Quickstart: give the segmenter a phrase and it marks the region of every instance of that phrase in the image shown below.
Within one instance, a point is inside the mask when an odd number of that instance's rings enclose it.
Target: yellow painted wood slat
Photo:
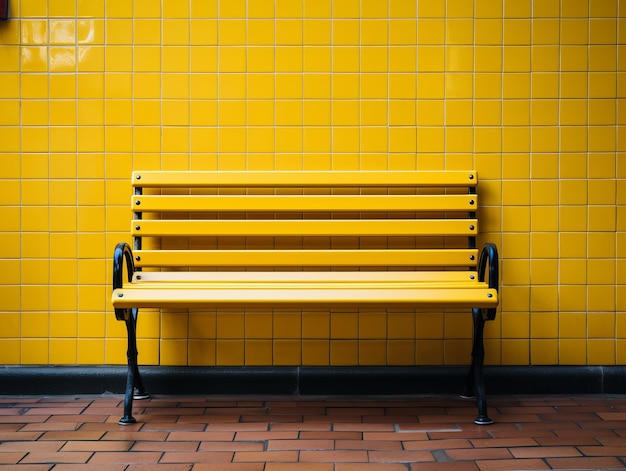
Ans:
[[[182,307],[204,307],[287,306],[322,305],[326,306],[341,305],[407,305],[421,308],[434,306],[487,308],[497,306],[497,292],[492,289],[451,288],[431,289],[372,288],[364,289],[251,289],[247,288],[223,289],[185,289],[178,287],[157,289],[141,288],[127,289],[123,288],[114,290],[112,296],[112,302],[115,308]]]
[[[183,188],[202,187],[307,187],[390,186],[412,186],[469,187],[477,185],[477,173],[471,169],[464,171],[137,171],[133,172],[132,181],[133,186],[140,187],[179,187]]]
[[[281,283],[315,282],[319,280],[345,282],[400,282],[423,283],[465,282],[477,280],[477,272],[473,271],[305,271],[260,271],[219,271],[205,272],[183,271],[143,271],[134,273],[133,283],[146,283],[157,284],[161,282],[225,282],[248,283],[266,282]]]
[[[248,195],[244,196],[224,195],[145,195],[132,197],[132,211],[153,212],[191,212],[232,211],[243,212],[265,211],[269,212],[348,211],[477,211],[477,195],[362,195],[358,196],[344,195]]]
[[[455,288],[466,289],[480,289],[484,290],[488,288],[488,284],[471,281],[442,282],[425,282],[417,283],[396,281],[380,282],[350,282],[328,281],[320,280],[316,282],[303,282],[291,283],[287,281],[277,282],[239,282],[217,281],[210,282],[202,281],[175,281],[151,283],[144,282],[137,286],[133,285],[125,285],[123,289],[127,290],[142,289],[156,289],[207,290],[237,290],[241,289],[260,290],[318,290],[322,292],[331,289],[345,290],[356,289],[364,290],[399,289],[409,290],[424,289],[434,290]]]
[[[408,220],[404,219],[358,220],[291,220],[133,220],[131,226],[131,234],[136,237],[151,236],[341,236],[472,236],[477,234],[477,219],[440,219]]]
[[[285,266],[418,266],[424,267],[431,266],[463,266],[468,267],[477,265],[477,249],[417,249],[409,250],[387,249],[375,250],[363,249],[361,250],[168,250],[134,251],[139,258],[135,265],[142,267],[170,267],[181,266],[196,267],[219,266],[270,266],[274,267]]]

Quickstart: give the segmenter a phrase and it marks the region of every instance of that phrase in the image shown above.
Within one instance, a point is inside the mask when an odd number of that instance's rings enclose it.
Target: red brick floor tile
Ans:
[[[205,425],[207,424],[230,423],[237,423],[241,420],[239,415],[215,415],[203,414],[205,415],[191,416],[186,416],[174,417],[175,421],[182,424],[192,424],[201,423]]]
[[[554,430],[554,432],[557,437],[572,438],[607,437],[618,437],[617,431],[612,430],[608,429],[602,429],[596,428],[594,429],[582,429],[560,430]]]
[[[101,439],[105,433],[98,431],[92,431],[72,430],[70,431],[52,431],[44,433],[41,437],[39,441],[43,441],[50,440],[55,441],[82,440],[88,440],[93,441]]]
[[[565,469],[569,470],[573,469],[580,470],[596,470],[621,469],[625,467],[623,463],[618,459],[614,457],[586,457],[580,458],[550,458],[546,460],[553,469]]]
[[[327,439],[325,440],[321,439],[313,440],[291,439],[293,440],[271,440],[267,441],[267,451],[290,450],[331,450],[335,448],[335,441]]]
[[[23,415],[29,411],[21,408],[0,408],[0,416],[14,416]]]
[[[604,446],[614,446],[621,447],[626,446],[626,440],[622,437],[598,437],[597,440],[598,444],[600,444]]]
[[[107,441],[157,441],[161,442],[169,438],[167,432],[153,432],[137,430],[129,430],[128,432],[123,429],[120,431],[111,431],[107,432],[102,436],[102,440]]]
[[[447,440],[440,440],[418,441],[404,442],[404,448],[408,450],[429,450],[452,449],[472,448],[471,444],[468,440],[460,439],[457,440],[451,439]]]
[[[385,415],[385,409],[381,407],[373,408],[374,407],[366,408],[360,408],[357,406],[353,407],[329,407],[327,412],[331,415],[339,416],[350,415],[362,416]]]
[[[235,432],[198,432],[176,431],[167,434],[167,441],[198,441],[196,442],[205,441],[232,441],[235,436]],[[146,434],[150,433],[159,434],[165,436],[166,432],[146,432]]]
[[[558,446],[556,447],[536,447],[514,448],[509,449],[512,455],[516,458],[537,458],[560,457],[572,457],[581,456],[581,454],[575,447],[569,446]]]
[[[353,450],[403,450],[402,442],[398,438],[396,441],[384,440],[336,440],[336,449]]]
[[[60,451],[129,451],[134,442],[132,441],[99,441],[95,442],[91,441],[67,441]]]
[[[602,420],[607,421],[626,421],[626,412],[602,412],[597,414]]]
[[[580,412],[592,412],[597,414],[610,413],[615,413],[616,411],[613,407],[607,404],[579,404],[571,406],[558,406],[557,408],[559,413]]]
[[[140,464],[134,464],[136,465],[131,465],[124,471],[184,471],[188,471],[192,469],[197,469],[191,464],[146,464],[148,465]]]
[[[2,471],[49,471],[53,467],[59,468],[60,465],[55,466],[50,464],[36,465],[16,464],[10,465],[12,464],[2,464]]]
[[[19,433],[32,432],[57,431],[74,431],[78,429],[81,425],[76,423],[65,423],[61,422],[49,423],[45,422],[45,423],[26,424],[21,427]],[[1,437],[1,431],[0,434]]]
[[[473,421],[476,417],[476,412],[465,414],[457,414],[459,413],[453,415],[449,414],[445,415],[424,415],[418,416],[418,421],[423,424],[430,424],[434,423],[447,424],[449,428],[452,425],[460,424],[464,425],[473,423]]]
[[[163,452],[176,451],[182,451],[189,452],[198,450],[200,443],[192,441],[184,442],[171,442],[149,441],[136,441],[132,446],[131,451],[159,451]],[[220,445],[225,442],[219,442]]]
[[[362,424],[362,417],[358,416],[342,416],[327,415],[323,416],[309,416],[303,417],[303,423],[331,423],[352,424],[350,423],[358,424]]]
[[[239,441],[262,440],[270,440],[293,439],[298,439],[298,431],[270,431],[268,432],[237,432],[235,436],[235,440]]]
[[[265,442],[258,442],[248,441],[246,442],[200,442],[198,449],[200,451],[230,451],[234,452],[243,451],[263,451],[265,448]],[[185,442],[171,442],[174,443],[187,443]]]
[[[362,422],[365,423],[381,423],[379,424],[386,423],[395,424],[398,418],[394,416],[362,416]],[[403,419],[408,420],[420,420],[416,417],[407,416],[403,416]]]
[[[520,429],[527,431],[540,430],[571,430],[573,429],[577,430],[581,428],[577,422],[573,421],[565,420],[559,421],[543,421],[535,423],[528,423],[520,424]]]
[[[584,429],[594,429],[603,428],[616,429],[616,431],[625,427],[625,421],[590,421],[584,422],[584,421],[579,423],[580,427]]]
[[[127,452],[96,452],[88,462],[92,464],[104,464],[108,463],[115,464],[123,463],[132,464],[139,464],[158,463],[162,455],[162,452],[136,452],[131,451]]]
[[[418,422],[414,423],[409,423],[401,422],[396,425],[397,430],[401,432],[421,432],[436,433],[434,432],[443,433],[457,433],[463,431],[457,424],[445,423],[422,423]]]
[[[347,451],[343,450],[329,451],[310,451],[306,450],[300,452],[300,462],[332,462],[336,463],[343,462],[350,462],[355,463],[364,462],[362,463],[368,462],[368,456],[366,451],[362,450],[357,450]]]
[[[28,451],[35,452],[54,452],[59,451],[65,442],[61,441],[54,441],[46,442],[38,441],[34,442],[26,441],[10,441],[8,442],[0,443],[0,452]]]
[[[304,431],[299,433],[299,438],[304,440],[315,439],[325,439],[338,440],[342,439],[351,440],[358,440],[363,438],[364,434],[361,432],[335,432],[331,431],[319,432],[314,432]]]
[[[435,462],[431,463],[416,463],[410,465],[410,470],[413,471],[478,471],[478,466],[473,462]]]
[[[42,433],[40,432],[0,432],[0,442],[19,441],[34,441],[41,437]]]
[[[568,413],[540,414],[541,420],[545,422],[558,421],[558,422],[567,421],[583,422],[588,421],[598,421],[598,415],[592,412],[570,412]]]
[[[577,438],[573,437],[547,437],[543,438],[537,438],[536,441],[539,446],[547,447],[564,446],[581,446],[585,445],[589,446],[600,445],[600,442],[596,439],[592,437],[581,437]]]
[[[0,433],[16,432],[24,427],[22,426],[24,425],[10,423],[6,423],[4,424],[0,424]]]
[[[86,463],[92,456],[93,452],[30,452],[24,457],[20,463],[26,463],[30,464],[41,463],[51,463],[55,464],[62,463]]]
[[[428,440],[429,438],[428,434],[424,432],[363,432],[363,440],[398,441],[405,441]]]
[[[177,408],[173,407],[161,408],[150,407],[145,409],[144,414],[145,415],[186,416],[200,416],[204,414],[204,408]]]
[[[128,466],[128,465],[123,463],[115,464],[110,463],[100,464],[82,463],[84,464],[59,464],[54,466],[53,471],[126,471]]]
[[[395,464],[387,463],[383,464],[377,463],[337,463],[335,467],[335,471],[407,471],[407,464]]]
[[[205,431],[206,427],[206,423],[157,423],[149,422],[151,423],[142,424],[141,431],[144,432],[162,432],[183,431],[192,432]]]
[[[31,408],[24,411],[23,415],[27,416],[32,415],[48,415],[52,416],[65,415],[71,415],[75,416],[83,413],[83,407],[42,407],[40,408]]]
[[[0,452],[0,465],[14,464],[18,463],[26,456],[27,452],[19,452],[13,451],[15,452]]]
[[[270,425],[270,431],[288,431],[311,432],[327,432],[331,430],[331,423],[303,423],[305,422],[297,423],[280,423],[272,422]]]
[[[293,462],[298,461],[298,451],[288,450],[290,451],[267,451],[257,452],[253,451],[249,452],[246,451],[236,452],[234,457],[233,462],[262,462],[260,461],[269,462]]]
[[[482,448],[489,447],[487,448],[510,447],[527,447],[538,446],[538,440],[533,439],[529,438],[504,438],[500,439],[493,438],[489,439],[471,439],[470,441],[473,446],[477,448]]]
[[[126,426],[119,425],[117,422],[112,422],[106,421],[99,423],[92,423],[94,422],[79,424],[75,424],[77,429],[79,428],[82,431],[90,431],[113,432],[120,432],[129,433],[135,431],[143,430],[147,424],[139,423],[126,425]],[[51,430],[55,430],[52,427]]]
[[[80,423],[91,422],[103,422],[111,417],[104,415],[72,415],[68,414],[66,415],[55,415],[49,416],[49,421],[52,422]]]
[[[483,460],[476,462],[477,465],[480,471],[520,471],[543,470],[550,469],[548,465],[543,460],[537,459],[515,459],[513,460]]]
[[[505,448],[482,448],[480,449],[458,449],[446,450],[445,452],[447,456],[454,460],[461,461],[472,461],[492,459],[509,459],[513,457],[510,451]]]
[[[335,471],[335,465],[331,463],[309,463],[296,462],[292,463],[267,463],[264,471]]]
[[[251,423],[232,423],[228,422],[224,423],[208,423],[206,430],[209,431],[229,431],[242,432],[246,431],[251,432],[264,432],[269,430],[269,426],[266,420],[265,422]]]
[[[626,457],[626,446],[581,446],[577,448],[586,456],[593,456],[597,457],[608,456],[619,456]]]
[[[435,461],[433,454],[427,451],[381,451],[376,450],[368,452],[369,461],[375,463],[402,463]]]
[[[222,451],[208,452],[176,452],[165,452],[158,463],[228,463],[232,462],[233,456],[233,452]]]
[[[537,405],[535,406],[529,405],[527,406],[512,406],[498,407],[498,412],[502,415],[507,415],[507,416],[523,414],[552,414],[557,413],[554,407],[545,405],[546,406]]]
[[[394,431],[395,429],[393,424],[388,424],[372,423],[368,424],[362,423],[353,423],[339,422],[334,424],[333,431],[357,431],[361,432],[382,431],[380,432],[389,431]]]
[[[202,463],[193,465],[193,471],[266,471],[270,468],[267,468],[265,463]],[[291,464],[297,464],[296,462]]]
[[[47,415],[32,415],[28,416],[22,415],[20,416],[0,416],[0,424],[19,424],[42,423],[47,421],[51,417]]]
[[[492,434],[494,438],[532,438],[534,439],[542,437],[554,437],[555,435],[554,431],[548,429],[536,430],[527,430],[519,429],[517,430],[494,430]]]

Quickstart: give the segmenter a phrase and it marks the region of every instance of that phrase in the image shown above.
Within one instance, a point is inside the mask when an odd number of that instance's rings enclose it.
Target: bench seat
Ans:
[[[259,273],[252,279],[216,280],[208,274],[198,273],[193,280],[176,272],[160,279],[143,280],[114,291],[115,305],[121,308],[156,308],[252,307],[259,306],[292,307],[312,304],[329,307],[347,305],[365,306],[369,305],[472,308],[493,308],[497,303],[497,293],[495,289],[490,289],[487,283],[468,280],[464,281],[458,280],[443,281],[398,279],[392,277],[378,276],[389,279],[383,281],[366,278],[361,281],[351,274],[325,279],[320,277],[297,281],[289,276],[277,277],[274,272]]]
[[[134,243],[117,243],[113,258],[113,287],[111,298],[117,320],[125,321],[128,334],[128,376],[122,425],[136,422],[132,415],[132,398],[147,397],[137,365],[136,328],[139,309],[287,309],[297,311],[313,307],[328,309],[385,310],[399,307],[417,312],[427,309],[470,310],[474,321],[472,360],[466,386],[466,394],[476,394],[479,413],[475,423],[489,424],[482,374],[484,357],[483,330],[485,321],[494,319],[498,302],[498,257],[496,245],[487,241],[478,249],[476,239],[479,234],[477,173],[469,171],[139,171],[132,175],[131,207],[133,214],[129,233]]]

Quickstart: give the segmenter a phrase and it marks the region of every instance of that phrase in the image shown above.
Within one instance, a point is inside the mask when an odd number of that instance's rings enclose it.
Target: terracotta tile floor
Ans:
[[[626,396],[535,396],[490,398],[490,415],[497,422],[490,426],[476,426],[472,421],[476,413],[473,402],[448,396],[364,398],[224,397],[166,396],[135,402],[136,425],[124,427],[117,424],[121,411],[121,396],[0,397],[0,465],[1,469],[66,471],[70,470],[183,471],[437,471],[544,470],[610,470],[626,468]]]

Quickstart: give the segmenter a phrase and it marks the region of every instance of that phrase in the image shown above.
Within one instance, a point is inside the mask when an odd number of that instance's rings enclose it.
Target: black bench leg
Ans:
[[[485,321],[482,313],[482,309],[472,309],[474,329],[472,353],[472,363],[467,378],[465,396],[471,396],[475,395],[477,401],[478,411],[478,416],[473,423],[480,425],[488,425],[494,422],[488,417],[487,410],[487,404],[483,378],[484,352],[484,346],[483,337]]]
[[[145,390],[139,371],[137,358],[138,354],[136,343],[136,318],[137,310],[133,308],[132,314],[127,317],[126,322],[128,341],[128,347],[127,351],[128,365],[127,378],[124,403],[124,416],[117,422],[121,425],[128,425],[136,423],[136,419],[132,415],[133,399],[145,399],[149,397]]]

